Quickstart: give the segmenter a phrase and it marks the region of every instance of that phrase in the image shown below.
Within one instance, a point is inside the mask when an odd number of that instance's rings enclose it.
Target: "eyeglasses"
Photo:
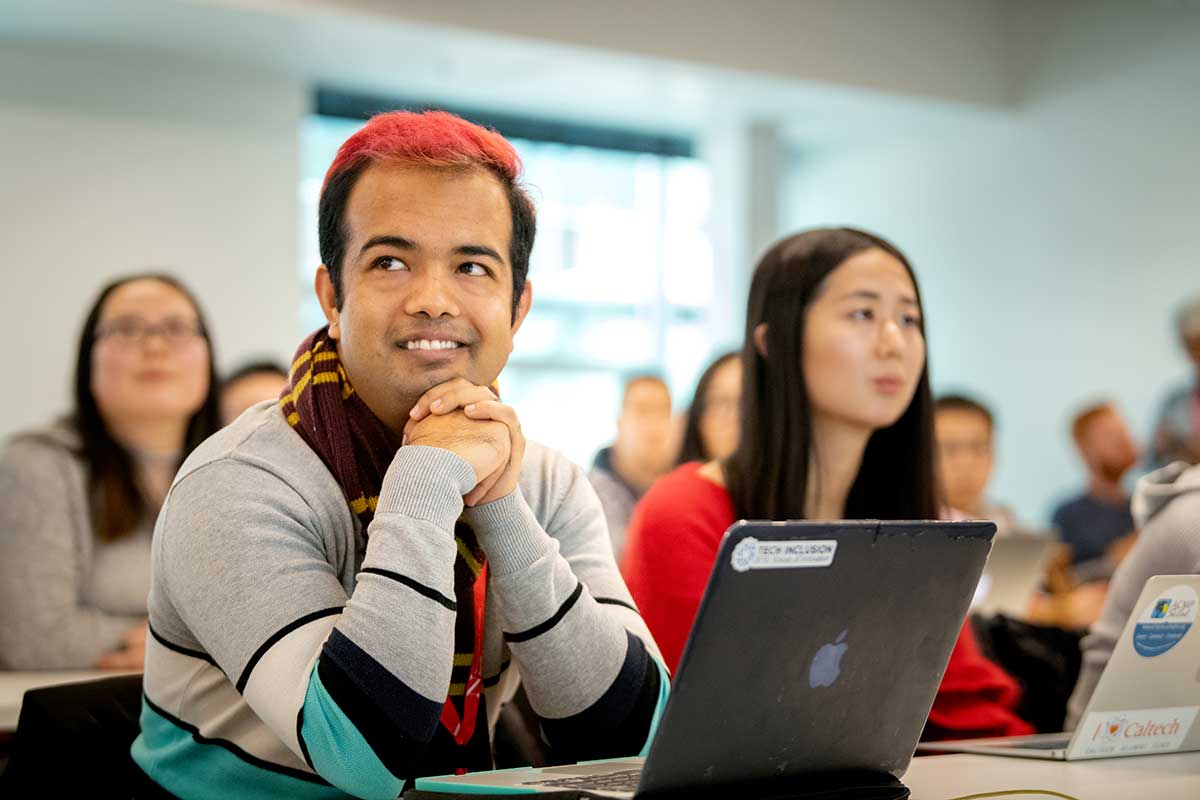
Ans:
[[[991,443],[987,441],[944,441],[938,443],[938,449],[943,457],[953,457],[964,455],[980,458],[986,457],[992,454],[993,448]]]
[[[704,400],[701,411],[722,414],[737,413],[739,410],[740,400],[740,396],[718,395]]]
[[[173,347],[190,343],[203,336],[203,331],[198,323],[179,319],[169,319],[157,324],[147,322],[137,319],[119,319],[97,327],[95,334],[95,340],[108,339],[124,346],[129,346],[146,343],[152,335],[160,335],[165,342]]]

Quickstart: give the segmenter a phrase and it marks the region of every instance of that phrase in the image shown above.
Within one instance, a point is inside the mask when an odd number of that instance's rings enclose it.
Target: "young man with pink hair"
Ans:
[[[519,184],[520,160],[502,136],[445,113],[394,112],[376,117],[344,143],[326,177],[318,210],[321,257],[314,286],[328,323],[299,345],[280,402],[257,405],[192,453],[175,479],[155,532],[143,710],[133,758],[151,782],[143,791],[184,797],[396,797],[414,776],[492,768],[490,737],[502,703],[523,687],[545,742],[557,758],[574,761],[642,752],[665,699],[667,680],[660,656],[614,564],[602,510],[580,469],[555,452],[525,440],[515,411],[500,401],[495,386],[532,299],[526,275],[535,229],[534,209]]]

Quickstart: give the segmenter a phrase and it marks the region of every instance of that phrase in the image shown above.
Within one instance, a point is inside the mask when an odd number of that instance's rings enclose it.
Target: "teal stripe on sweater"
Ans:
[[[196,741],[192,733],[156,712],[143,700],[140,718],[141,732],[131,748],[132,757],[142,770],[162,787],[182,800],[272,800],[283,797],[299,800],[342,800],[347,797],[341,790],[271,771],[249,763],[221,745]]]
[[[666,668],[651,654],[649,659],[659,671],[660,684],[659,689],[659,698],[651,722],[645,743],[638,755],[642,757],[647,756],[654,738],[669,696],[670,684],[670,675]]]
[[[358,797],[383,800],[394,800],[402,789],[403,781],[392,774],[377,757],[371,747],[329,694],[321,682],[316,664],[311,671],[304,703],[301,735],[313,768],[331,783]]]

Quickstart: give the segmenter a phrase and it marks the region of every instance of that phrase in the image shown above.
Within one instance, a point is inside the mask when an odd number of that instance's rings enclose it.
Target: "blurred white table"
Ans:
[[[1009,757],[960,754],[925,756],[914,759],[902,780],[912,791],[912,800],[948,800],[987,793],[1007,792],[996,800],[1045,800],[1053,795],[1016,792],[1022,789],[1048,790],[1082,800],[1200,800],[1200,752],[1066,762]]]
[[[69,670],[65,671],[0,671],[0,733],[11,732],[16,729],[24,694],[27,690],[61,684],[107,678],[130,673],[129,671],[104,670]]]

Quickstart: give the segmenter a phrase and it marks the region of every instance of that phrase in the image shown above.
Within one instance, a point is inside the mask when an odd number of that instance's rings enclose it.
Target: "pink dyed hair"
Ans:
[[[498,133],[443,111],[410,112],[394,111],[376,115],[341,145],[325,177],[325,187],[335,175],[359,166],[365,161],[392,161],[437,167],[465,167],[475,165],[483,166],[492,171],[507,184],[516,182],[522,170],[521,161],[511,144]]]
[[[525,283],[536,230],[536,214],[533,205],[519,183],[522,164],[513,146],[498,133],[443,111],[412,112],[394,111],[375,116],[342,144],[325,176],[318,207],[318,235],[321,258],[328,269],[334,287],[336,307],[341,308],[344,299],[341,276],[345,242],[343,219],[348,196],[359,176],[370,163],[380,161],[453,169],[479,167],[487,169],[499,179],[507,194],[512,220],[512,236],[509,247],[513,286],[513,314],[514,320]]]

